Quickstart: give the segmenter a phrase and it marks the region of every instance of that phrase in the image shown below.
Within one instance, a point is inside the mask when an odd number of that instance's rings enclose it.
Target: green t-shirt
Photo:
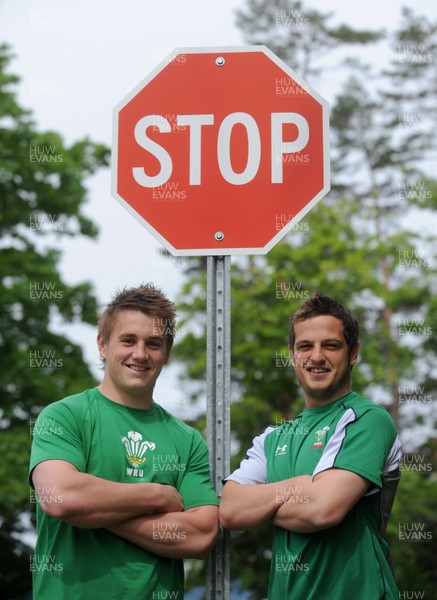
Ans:
[[[294,419],[276,428],[271,428],[254,440],[254,444],[237,470],[227,479],[243,483],[274,483],[301,475],[313,475],[330,468],[350,470],[369,480],[371,485],[366,493],[356,504],[341,523],[333,527],[313,533],[298,533],[274,526],[271,570],[268,599],[326,600],[398,600],[398,592],[388,561],[389,549],[385,536],[380,531],[382,525],[380,509],[381,492],[384,488],[384,479],[393,473],[398,473],[401,450],[395,426],[387,411],[369,400],[352,392],[333,403],[320,407],[305,410]],[[306,502],[300,491],[278,483],[277,494],[279,502],[291,492],[296,503]]]
[[[200,434],[155,403],[148,411],[130,408],[112,401],[102,395],[98,389],[92,389],[51,404],[42,411],[35,423],[30,465],[30,475],[37,464],[45,460],[56,459],[69,461],[80,471],[109,480],[124,483],[155,482],[174,486],[182,495],[185,509],[208,504],[217,505],[218,501],[211,484],[206,444]],[[45,514],[37,502],[37,520],[38,538],[31,564],[35,600],[156,600],[164,598],[183,599],[183,561],[159,556],[141,548],[102,528],[90,529],[76,527]],[[157,533],[162,539],[170,533],[173,538],[178,532],[166,532],[163,525]],[[38,490],[39,494],[50,495],[52,490]],[[63,501],[55,496],[51,501]]]

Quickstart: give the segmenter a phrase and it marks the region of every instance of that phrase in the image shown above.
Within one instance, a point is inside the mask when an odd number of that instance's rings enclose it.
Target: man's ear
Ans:
[[[359,353],[360,345],[358,341],[355,347],[351,353],[350,358],[350,364],[351,368],[357,361]]]
[[[100,335],[100,333],[97,337],[97,345],[100,357],[103,359],[107,358],[106,357],[106,345],[103,341]]]
[[[164,364],[166,364],[170,361],[171,349],[167,352],[166,358],[164,360]]]

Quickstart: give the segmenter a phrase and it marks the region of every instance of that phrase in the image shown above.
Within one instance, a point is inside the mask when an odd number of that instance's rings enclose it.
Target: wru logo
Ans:
[[[139,432],[130,431],[127,436],[122,437],[121,440],[125,447],[126,451],[126,457],[129,463],[136,467],[143,464],[147,459],[144,455],[148,449],[153,450],[155,449],[155,443],[147,441],[141,441],[143,436]]]

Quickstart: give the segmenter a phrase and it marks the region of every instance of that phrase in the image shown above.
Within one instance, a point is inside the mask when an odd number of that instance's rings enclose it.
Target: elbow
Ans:
[[[39,501],[42,510],[50,517],[66,522],[72,525],[77,525],[80,519],[80,515],[83,511],[79,505],[75,505],[71,501],[67,502],[64,496],[59,494],[53,497],[41,499]]]
[[[204,538],[199,545],[195,551],[193,557],[200,560],[206,560],[209,556],[211,551],[215,545],[218,534],[218,528],[213,534],[208,536],[204,536]]]
[[[206,559],[209,555],[216,542],[219,533],[219,529],[218,518],[213,528],[210,529],[203,537],[199,554],[199,558]]]
[[[235,510],[230,510],[226,503],[221,503],[219,510],[219,520],[222,527],[229,530],[238,529],[238,525],[235,521]]]
[[[65,494],[61,493],[60,489],[54,486],[49,488],[45,486],[43,487],[35,487],[35,492],[37,501],[44,513],[51,517],[63,520],[65,520],[66,514],[69,509],[67,505]]]
[[[63,521],[68,521],[69,518],[71,518],[70,511],[62,500],[45,500],[40,502],[41,509],[49,516]]]
[[[206,560],[215,544],[218,536],[219,530],[217,523],[207,531],[203,531],[202,535],[198,536],[195,545],[190,553],[190,558],[202,560]]]
[[[252,512],[248,511],[243,511],[239,512],[238,508],[234,505],[225,503],[220,506],[219,515],[219,520],[222,527],[228,530],[240,530],[238,531],[249,529],[262,525],[265,521],[265,519],[260,518]]]
[[[333,509],[323,508],[319,506],[308,515],[308,524],[314,532],[319,531],[333,527],[339,524],[343,520],[345,516],[342,512],[337,509]]]
[[[231,530],[243,530],[249,527],[249,511],[241,501],[242,492],[245,486],[232,481],[228,481],[223,490],[219,507],[219,522],[224,529]]]
[[[204,512],[202,520],[197,526],[192,534],[191,540],[188,546],[189,558],[193,558],[203,560],[207,559],[211,551],[215,544],[219,531],[218,510],[218,506],[208,506],[208,513]]]

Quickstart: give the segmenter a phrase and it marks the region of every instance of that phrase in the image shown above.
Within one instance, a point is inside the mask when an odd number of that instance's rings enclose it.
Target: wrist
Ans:
[[[163,496],[161,491],[162,485],[157,483],[146,483],[141,485],[142,488],[141,493],[141,501],[146,513],[160,512],[162,508],[164,503]]]

